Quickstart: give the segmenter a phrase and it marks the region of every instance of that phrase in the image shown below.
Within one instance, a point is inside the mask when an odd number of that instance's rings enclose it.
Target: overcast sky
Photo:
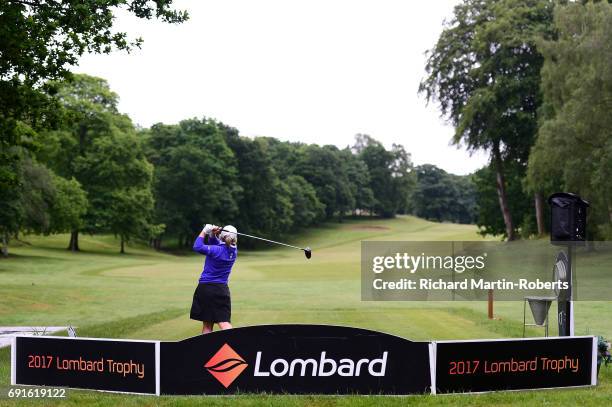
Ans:
[[[405,0],[215,0],[179,0],[176,7],[189,10],[191,18],[186,24],[174,25],[142,20],[121,14],[117,19],[117,28],[144,39],[144,47],[129,54],[118,52],[108,55],[85,55],[75,71],[107,78],[112,89],[120,95],[120,109],[144,128],[158,122],[175,123],[186,118],[208,116],[238,128],[245,136],[269,136],[284,140],[336,145],[341,148],[352,144],[355,133],[367,133],[390,147],[393,142],[404,145],[416,164],[432,163],[452,173],[467,174],[486,164],[487,156],[481,153],[472,155],[449,144],[454,130],[444,123],[435,104],[427,106],[423,96],[417,94],[418,84],[424,76],[425,51],[433,46],[442,28],[442,22],[450,17],[456,0],[435,0],[420,2]]]

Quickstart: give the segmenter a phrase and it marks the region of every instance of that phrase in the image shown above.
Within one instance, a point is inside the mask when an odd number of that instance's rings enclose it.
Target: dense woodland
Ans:
[[[128,116],[118,111],[118,97],[103,79],[69,72],[84,52],[110,53],[115,50],[135,50],[142,40],[111,31],[115,9],[123,8],[144,20],[155,18],[177,25],[189,18],[187,12],[172,9],[172,1],[51,1],[28,2],[7,0],[0,5],[0,234],[5,256],[10,241],[28,233],[70,233],[69,250],[79,250],[78,235],[110,233],[121,238],[121,252],[126,242],[138,238],[156,247],[187,246],[204,222],[236,225],[240,231],[268,236],[283,235],[327,221],[338,222],[349,216],[391,216],[411,214],[433,220],[477,224],[481,232],[510,240],[547,233],[546,195],[562,190],[578,193],[591,202],[589,233],[591,239],[609,238],[612,233],[612,136],[612,7],[607,2],[523,0],[465,0],[454,9],[454,15],[429,53],[420,92],[455,126],[454,144],[490,153],[490,164],[468,176],[456,176],[432,165],[413,166],[409,144],[386,148],[371,135],[357,134],[353,145],[342,148],[280,141],[271,137],[241,137],[238,129],[205,116],[186,119],[177,124],[158,124],[144,130],[134,125]]]

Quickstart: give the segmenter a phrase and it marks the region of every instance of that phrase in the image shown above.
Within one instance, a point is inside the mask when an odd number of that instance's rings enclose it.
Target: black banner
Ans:
[[[356,328],[320,325],[264,325],[231,329],[174,342],[132,341],[121,340],[47,337],[16,337],[12,349],[12,384],[54,386],[150,394],[173,394],[178,395],[254,393],[301,394],[406,394],[472,392],[596,385],[596,337],[583,337],[430,342],[413,342],[393,335]]]
[[[469,392],[584,386],[595,384],[596,364],[594,337],[561,338],[444,342],[435,343],[436,363],[436,393]]]
[[[30,385],[61,386],[76,388],[141,393],[156,394],[156,343],[131,341],[40,337],[15,337],[13,364],[15,384]]]
[[[429,393],[431,386],[428,343],[413,342],[396,336],[362,329],[335,326],[313,325],[266,325],[231,329],[194,337],[178,342],[161,342],[161,394],[222,394],[244,392],[288,393],[295,394],[398,394]]]

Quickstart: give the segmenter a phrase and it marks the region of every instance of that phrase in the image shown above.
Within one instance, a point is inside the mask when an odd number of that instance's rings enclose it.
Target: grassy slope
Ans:
[[[265,323],[325,323],[356,326],[389,332],[413,339],[487,338],[522,335],[522,302],[496,303],[496,314],[501,320],[490,321],[485,318],[486,304],[470,302],[444,303],[360,302],[360,240],[479,240],[472,226],[431,223],[410,217],[391,220],[348,221],[342,224],[330,224],[301,235],[294,243],[313,247],[313,259],[307,262],[299,252],[282,248],[241,253],[231,280],[235,325],[247,325]],[[196,255],[174,256],[154,252],[142,247],[129,247],[127,256],[117,254],[118,244],[112,237],[82,239],[82,253],[71,254],[64,251],[68,236],[31,237],[26,240],[32,244],[14,248],[12,258],[0,261],[0,325],[62,325],[68,323],[78,326],[80,335],[150,339],[179,339],[197,334],[199,325],[187,317],[191,296],[201,269],[202,257]],[[376,403],[468,404],[564,403],[571,399],[583,399],[583,403],[598,403],[612,398],[608,371],[604,373],[603,383],[597,389],[543,392],[507,393],[476,396],[377,398]],[[307,404],[360,405],[372,402],[372,398],[285,397],[243,396],[231,399],[211,398],[206,401],[222,404],[239,402],[246,404]],[[577,333],[592,332],[612,336],[612,320],[609,303],[580,303],[577,309]],[[169,403],[197,403],[198,399],[189,397],[156,399],[102,394],[93,392],[72,392],[69,401],[95,401],[103,405]],[[0,386],[8,384],[8,353],[7,349],[0,351]]]

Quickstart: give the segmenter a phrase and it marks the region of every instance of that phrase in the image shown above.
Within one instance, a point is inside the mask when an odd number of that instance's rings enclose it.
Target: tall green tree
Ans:
[[[107,136],[96,138],[86,153],[75,159],[75,169],[77,174],[88,182],[89,207],[85,216],[85,230],[92,232],[111,232],[120,238],[120,252],[125,253],[125,243],[135,236],[147,237],[148,227],[152,223],[153,207],[152,183],[153,167],[146,159],[142,142],[133,131],[124,132],[115,130]]]
[[[303,161],[304,155],[305,144],[298,142],[288,142],[269,137],[258,137],[258,140],[264,143],[266,151],[270,159],[270,163],[280,178],[282,182],[286,184],[290,193],[293,214],[292,225],[293,230],[310,226],[325,218],[325,206],[320,200],[313,185],[301,176],[297,174],[298,168],[298,164]]]
[[[337,147],[328,145],[322,147],[315,144],[304,146],[304,147],[295,168],[295,173],[301,176],[309,182],[315,189],[320,202],[325,205],[325,215],[327,220],[336,219],[341,220],[347,212],[353,209],[355,205],[355,199],[352,193],[347,171],[347,167],[343,161],[341,152]]]
[[[298,163],[303,159],[305,144],[300,142],[293,142],[281,141],[275,138],[269,137],[257,137],[266,144],[266,150],[269,154],[271,161],[271,163],[277,173],[283,178],[296,174],[296,168]]]
[[[41,131],[38,137],[41,147],[37,153],[38,159],[46,164],[58,175],[67,179],[75,178],[84,188],[88,195],[89,199],[95,199],[98,189],[96,183],[85,174],[80,172],[77,166],[78,159],[84,157],[90,153],[95,143],[99,138],[110,137],[113,132],[134,131],[130,119],[119,114],[117,109],[118,95],[111,91],[106,80],[86,75],[75,75],[68,80],[50,83],[63,115],[62,125],[56,130]],[[68,249],[72,251],[79,251],[79,232],[83,226],[90,232],[98,231],[96,222],[84,224],[72,230]]]
[[[543,40],[540,45],[545,61],[542,71],[542,83],[545,101],[542,111],[542,118],[537,141],[530,154],[527,182],[530,189],[539,188],[549,193],[560,187],[578,193],[592,203],[589,213],[589,238],[612,238],[612,186],[610,182],[612,174],[612,68],[612,6],[607,2],[573,2],[556,8],[554,21],[558,37],[554,40]]]
[[[61,129],[40,133],[41,147],[37,157],[59,175],[67,179],[76,179],[86,192],[88,199],[87,210],[82,222],[74,223],[68,248],[73,251],[79,251],[79,232],[83,230],[90,233],[113,232],[121,238],[122,252],[125,242],[142,231],[146,224],[151,224],[151,179],[152,169],[144,155],[143,146],[130,119],[125,115],[118,113],[118,96],[111,90],[105,80],[87,75],[74,75],[70,80],[53,84],[56,91],[54,96],[63,108],[65,118]],[[122,206],[128,211],[124,214],[118,214],[116,200],[125,199],[133,206]],[[139,220],[135,224],[125,221],[118,223],[113,219],[118,216],[133,216]]]
[[[47,234],[56,233],[65,233],[82,226],[88,206],[87,194],[75,178],[68,180],[57,175],[42,164],[28,158],[21,161],[24,181],[21,196],[21,207],[23,211],[22,221],[19,230],[28,233]]]
[[[47,168],[32,160],[28,155],[21,159],[11,163],[13,174],[20,181],[18,186],[10,196],[3,197],[0,201],[0,231],[2,239],[2,253],[4,257],[8,257],[9,243],[12,236],[17,236],[20,231],[26,231],[41,232],[49,227],[49,207],[53,200],[54,191],[52,181],[51,174]]]
[[[370,178],[370,187],[373,193],[374,198],[373,211],[378,214],[384,217],[394,217],[397,211],[399,202],[396,198],[396,187],[393,175],[395,171],[393,167],[396,158],[393,152],[386,150],[384,146],[379,142],[366,135],[365,141],[358,140],[353,149],[358,152],[358,156],[367,166]]]
[[[427,76],[422,82],[419,90],[425,94],[428,100],[438,102],[442,113],[455,127],[454,144],[464,145],[470,150],[484,150],[490,153],[491,163],[495,172],[495,181],[499,204],[507,238],[512,241],[516,235],[517,226],[511,212],[507,189],[506,165],[521,164],[524,171],[530,148],[533,144],[537,130],[537,110],[541,103],[540,75],[543,59],[536,45],[537,39],[551,34],[553,2],[546,0],[465,0],[455,8],[454,15],[441,34],[435,47],[431,50],[426,66]]]
[[[252,234],[268,235],[281,234],[292,228],[294,214],[289,185],[283,182],[272,164],[272,160],[268,150],[267,140],[258,138],[252,139],[240,136],[237,130],[230,127],[225,127],[225,137],[227,144],[236,158],[238,173],[237,177],[241,192],[236,199],[239,210],[233,218],[237,227]]]
[[[473,183],[476,190],[477,214],[476,222],[482,235],[506,236],[507,230],[502,217],[499,216],[499,203],[497,189],[495,185],[496,169],[491,164],[475,172],[473,176]],[[531,202],[523,187],[524,168],[519,163],[508,161],[505,166],[506,191],[508,198],[508,209],[513,219],[523,219],[523,222],[516,227],[516,232],[525,237],[537,234]]]
[[[61,177],[53,174],[54,196],[53,202],[50,208],[50,224],[48,230],[44,233],[61,233],[70,232],[73,230],[78,230],[83,227],[84,217],[87,211],[88,205],[87,194],[80,184],[75,178],[67,179]]]
[[[42,233],[50,229],[50,209],[53,203],[55,192],[52,173],[44,166],[34,161],[30,157],[21,161],[24,182],[21,195],[22,221],[19,229],[26,232]]]
[[[16,194],[9,199],[1,201],[2,211],[1,216],[11,217],[2,222],[5,228],[0,230],[2,234],[2,252],[5,258],[8,254],[8,246],[11,235],[16,237],[19,232],[45,234],[67,232],[74,225],[80,225],[87,207],[86,195],[81,186],[75,179],[67,180],[58,176],[41,163],[36,162],[33,158],[27,156],[16,163],[15,174],[19,176],[22,180]]]
[[[78,58],[86,52],[97,53],[109,53],[116,49],[129,51],[143,42],[141,38],[129,39],[127,33],[113,29],[116,21],[112,14],[121,8],[140,18],[147,19],[157,18],[169,23],[181,23],[187,19],[187,12],[172,10],[172,0],[115,0],[111,1],[89,0],[5,0],[0,3],[0,202],[10,210],[22,186],[23,180],[17,170],[19,160],[32,154],[35,149],[34,134],[38,131],[58,126],[61,118],[56,99],[49,96],[45,81],[51,79],[66,79],[69,75],[69,68],[78,62]],[[13,231],[15,224],[7,214],[6,218],[0,216],[0,231]]]
[[[360,213],[364,211],[372,211],[376,201],[371,186],[371,180],[366,163],[359,158],[351,149],[347,148],[341,151],[342,161],[346,170],[348,180],[351,193],[354,197],[354,206],[353,210],[354,214]]]
[[[391,166],[391,174],[393,181],[393,197],[396,209],[396,213],[404,214],[408,213],[410,205],[409,199],[416,185],[416,179],[410,153],[405,150],[404,146],[397,144],[393,144],[391,152],[393,159]]]
[[[458,176],[450,174],[434,165],[426,164],[415,167],[416,181],[416,186],[411,196],[411,204],[412,212],[417,216],[427,219],[468,224],[476,222],[476,190],[470,176]]]
[[[151,128],[147,137],[147,156],[154,166],[154,186],[156,201],[155,222],[166,225],[164,236],[173,236],[179,238],[179,246],[189,245],[194,234],[202,228],[202,222],[222,224],[231,222],[237,216],[239,195],[242,190],[238,182],[238,170],[235,155],[226,143],[225,136],[226,131],[223,125],[212,120],[204,118],[184,120],[177,125],[156,124]]]
[[[0,78],[5,79],[25,79],[25,83],[34,83],[41,80],[64,77],[68,72],[67,67],[78,64],[78,58],[86,52],[101,53],[109,53],[114,49],[129,50],[142,44],[142,38],[129,39],[127,33],[113,30],[115,21],[114,13],[121,9],[126,10],[137,17],[147,19],[157,18],[169,23],[181,23],[188,18],[186,11],[177,11],[172,9],[173,0],[113,0],[109,1],[91,0],[5,0],[0,5],[0,37],[4,39],[0,44]]]
[[[22,211],[21,204],[21,197],[22,189],[19,187],[23,179],[21,163],[18,159],[12,159],[2,163],[1,170],[5,173],[4,184],[0,192],[0,237],[2,241],[2,253],[4,257],[8,256],[8,246],[10,237],[18,232],[21,224]]]
[[[369,188],[364,189],[366,201],[370,203],[369,209],[371,213],[376,213],[384,217],[391,217],[399,213],[408,213],[410,209],[409,199],[415,185],[415,179],[411,157],[402,145],[394,144],[389,152],[380,142],[366,134],[357,134],[351,150],[359,161],[365,166],[369,180]]]
[[[292,221],[292,228],[297,229],[310,226],[323,219],[325,215],[324,205],[318,200],[315,188],[302,177],[298,175],[291,175],[282,181],[287,185],[290,196],[292,207],[293,216]]]

